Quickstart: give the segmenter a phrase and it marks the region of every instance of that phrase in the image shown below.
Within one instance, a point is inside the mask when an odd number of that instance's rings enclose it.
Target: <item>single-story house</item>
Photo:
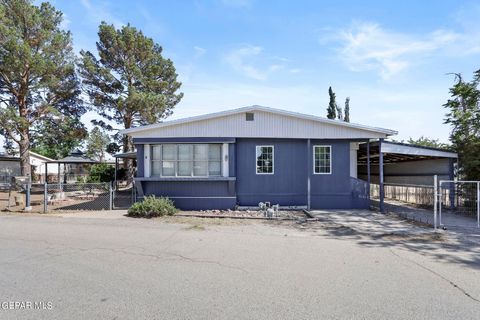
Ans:
[[[383,139],[398,133],[393,130],[367,126],[282,110],[256,106],[231,110],[127,129],[121,133],[131,136],[137,152],[137,175],[135,179],[139,198],[149,195],[168,196],[180,209],[221,209],[257,206],[260,201],[287,207],[326,208],[369,208],[368,182],[357,178],[357,154],[360,144]]]
[[[54,161],[50,158],[46,157],[34,152],[30,151],[29,153],[30,157],[30,162],[32,174],[37,176],[33,178],[43,182],[44,180],[44,174],[46,169],[48,174],[57,174],[58,170],[56,165],[48,162]],[[20,157],[2,154],[0,156],[0,182],[9,182],[12,176],[20,176],[21,169],[20,168]]]

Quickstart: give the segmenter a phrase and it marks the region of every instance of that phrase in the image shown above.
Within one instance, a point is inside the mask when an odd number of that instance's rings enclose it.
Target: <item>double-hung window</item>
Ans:
[[[161,145],[155,145],[151,147],[151,176],[174,177],[198,177],[221,176],[222,160],[222,144],[163,144]]]
[[[274,146],[256,146],[256,174],[274,174]]]
[[[322,145],[324,146],[315,146],[313,147],[314,159],[314,164],[313,162],[314,170],[314,174],[331,174],[332,169],[331,162],[331,146],[326,146]]]

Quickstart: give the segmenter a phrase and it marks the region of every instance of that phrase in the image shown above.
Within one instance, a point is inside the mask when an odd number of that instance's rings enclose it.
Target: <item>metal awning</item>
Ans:
[[[116,159],[120,158],[121,159],[136,159],[137,157],[137,155],[135,151],[132,152],[118,153],[114,155],[113,155]]]
[[[381,145],[381,151],[383,155],[383,163],[393,163],[411,161],[438,159],[457,159],[458,157],[457,153],[443,149],[426,147],[402,143],[383,141]],[[377,140],[376,142],[370,142],[370,163],[375,164],[379,164],[379,156],[380,144]],[[367,164],[367,144],[364,143],[360,145],[357,156],[357,160],[359,164]]]

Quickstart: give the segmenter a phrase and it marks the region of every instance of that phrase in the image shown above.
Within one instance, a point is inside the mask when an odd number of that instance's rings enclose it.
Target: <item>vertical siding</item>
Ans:
[[[245,113],[240,113],[212,119],[195,121],[152,129],[144,131],[131,133],[130,135],[135,138],[158,137],[227,137],[250,137],[287,138],[285,139],[298,138],[305,139],[309,138],[348,139],[355,139],[378,138],[385,137],[385,134],[380,133],[359,128],[348,127],[340,124],[323,122],[306,119],[269,112],[258,111],[254,111],[255,117],[254,121],[245,121]]]
[[[283,206],[304,206],[307,202],[307,173],[306,169],[307,157],[305,146],[307,140],[281,139],[237,139],[237,195],[238,201],[241,206],[256,206],[260,202],[270,201],[273,204],[279,204]],[[256,175],[256,156],[255,154],[257,145],[274,145],[274,175]]]
[[[353,200],[352,186],[350,178],[350,144],[348,141],[328,140],[311,140],[312,147],[309,151],[309,156],[313,157],[313,146],[318,145],[331,145],[332,155],[332,174],[312,174],[311,179],[311,205],[312,209],[332,209],[355,208],[356,206]],[[313,168],[309,169],[313,172]]]

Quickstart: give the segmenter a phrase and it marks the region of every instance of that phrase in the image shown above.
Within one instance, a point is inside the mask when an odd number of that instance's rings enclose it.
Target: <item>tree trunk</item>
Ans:
[[[126,168],[128,185],[129,183],[133,182],[134,174],[133,162],[131,159],[125,158],[123,159],[124,167]],[[124,153],[133,151],[133,142],[131,137],[127,135],[126,134],[123,138],[123,151]],[[124,117],[124,125],[125,129],[131,128],[132,124],[132,118],[129,114]]]
[[[30,143],[29,130],[29,126],[22,123],[18,129],[19,137],[19,148],[20,158],[21,176],[31,176],[31,170],[29,153]],[[18,97],[19,115],[23,121],[27,121],[28,115],[26,102],[26,90],[22,90],[22,92],[25,91],[25,93]]]
[[[21,134],[19,146],[20,158],[21,175],[24,176],[30,176],[31,174],[31,169],[29,153],[29,145],[30,145],[28,129],[25,129]]]

